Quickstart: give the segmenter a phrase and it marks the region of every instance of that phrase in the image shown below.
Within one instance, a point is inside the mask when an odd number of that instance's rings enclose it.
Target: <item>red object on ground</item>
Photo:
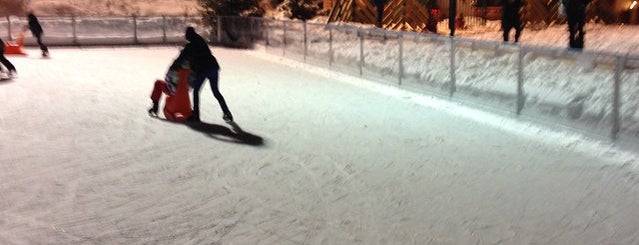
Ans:
[[[190,103],[189,92],[188,77],[192,70],[186,69],[178,69],[178,75],[179,79],[177,84],[176,93],[173,95],[168,95],[165,101],[165,105],[163,111],[166,119],[171,121],[182,122],[186,121],[190,117],[192,113],[191,102]]]
[[[9,41],[5,42],[4,53],[4,54],[15,55],[27,55],[27,53],[23,50],[24,42],[24,33],[20,33],[20,35],[16,41],[14,43],[13,41]]]

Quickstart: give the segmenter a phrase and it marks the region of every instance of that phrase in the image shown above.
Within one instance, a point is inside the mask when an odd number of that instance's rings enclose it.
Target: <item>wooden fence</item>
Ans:
[[[428,17],[426,8],[416,0],[395,0],[388,1],[384,8],[382,28],[391,30],[412,31],[419,32],[425,29]],[[328,22],[335,22],[339,21],[348,22],[355,22],[367,24],[375,24],[377,14],[375,6],[369,0],[337,0],[331,10],[329,17]]]

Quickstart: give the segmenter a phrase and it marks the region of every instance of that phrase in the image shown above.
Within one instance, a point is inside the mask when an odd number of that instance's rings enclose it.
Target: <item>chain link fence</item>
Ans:
[[[214,27],[215,37],[213,41],[222,45],[249,47],[333,70],[416,91],[443,96],[470,103],[492,110],[509,113],[557,126],[567,126],[597,135],[608,136],[612,139],[639,142],[639,56],[583,51],[574,51],[563,48],[543,47],[523,45],[505,45],[501,42],[485,41],[426,34],[389,31],[341,25],[309,23],[298,21],[256,18],[218,17]]]
[[[252,48],[337,71],[412,90],[451,98],[491,109],[558,125],[580,129],[617,140],[631,140],[639,143],[639,57],[634,55],[622,55],[599,52],[578,52],[560,48],[519,45],[505,45],[500,42],[494,42],[425,34],[368,29],[344,25],[309,23],[298,21],[257,18],[219,17],[207,21],[212,27],[204,27],[201,17],[186,16],[128,17],[68,17],[39,17],[45,33],[45,42],[49,45],[119,45],[182,43],[185,26],[193,26],[215,44],[243,48]],[[0,17],[0,36],[5,40],[13,40],[25,31],[26,18],[16,17]],[[26,45],[35,45],[35,40],[27,34]]]
[[[37,18],[44,29],[44,37],[46,45],[120,45],[143,44],[163,44],[184,42],[184,31],[187,26],[203,27],[200,16],[161,16],[143,17],[139,16],[117,17],[81,17],[77,16],[55,17],[42,16]],[[35,39],[31,37],[30,32],[26,28],[28,21],[26,17],[7,16],[0,18],[0,36],[5,40],[16,40],[21,34],[25,34],[25,45],[36,45]],[[207,33],[208,29],[199,28],[198,31]]]

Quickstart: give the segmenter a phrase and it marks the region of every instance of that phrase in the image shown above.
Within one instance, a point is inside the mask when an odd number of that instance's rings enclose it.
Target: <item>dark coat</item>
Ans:
[[[386,4],[387,0],[374,0],[374,4],[377,6],[384,6]]]
[[[506,22],[518,22],[520,18],[519,13],[520,10],[523,5],[523,4],[522,0],[503,0],[501,1],[502,9],[502,20]]]
[[[200,72],[208,70],[213,68],[218,70],[220,67],[216,59],[212,54],[208,45],[204,39],[194,31],[193,27],[188,27],[185,36],[189,42],[185,45],[180,54],[173,63],[172,67],[176,67],[183,63],[185,60],[188,61],[191,68],[194,72]]]
[[[585,13],[586,7],[590,2],[590,0],[561,0],[564,5],[567,14],[573,16],[578,15],[582,15]]]
[[[34,14],[30,14],[27,16],[28,20],[28,24],[29,28],[33,35],[38,36],[42,34],[43,32],[43,30],[37,18]]]

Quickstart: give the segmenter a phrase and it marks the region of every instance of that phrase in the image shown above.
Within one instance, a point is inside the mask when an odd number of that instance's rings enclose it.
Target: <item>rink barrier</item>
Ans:
[[[220,45],[247,47],[378,82],[424,93],[436,95],[479,106],[487,109],[530,119],[552,126],[576,129],[589,135],[600,136],[616,141],[623,140],[639,141],[639,56],[632,54],[597,52],[587,50],[579,51],[563,48],[517,44],[505,44],[500,41],[490,41],[423,33],[389,31],[377,28],[339,24],[312,23],[292,20],[278,20],[262,18],[218,17],[213,20],[215,36],[213,42]],[[486,74],[506,78],[507,83],[496,81]],[[493,66],[486,66],[488,59],[502,61]],[[554,78],[553,74],[563,73],[566,81]],[[548,71],[541,74],[535,74],[537,70]],[[595,84],[580,83],[587,80]]]
[[[103,16],[99,17],[81,16],[37,16],[44,30],[44,38],[45,44],[53,46],[109,45],[130,45],[153,44],[174,44],[184,42],[184,31],[187,26],[196,26],[197,31],[206,35],[209,29],[202,28],[202,16],[133,16]],[[0,38],[11,41],[18,35],[28,23],[26,17],[16,16],[5,16],[0,19],[0,31],[4,28],[7,32],[0,32]],[[24,45],[31,46],[37,46],[36,40],[28,34]]]
[[[207,21],[214,28],[204,28],[201,16],[162,16],[94,17],[78,16],[54,17],[40,16],[39,20],[45,31],[44,39],[47,45],[133,45],[182,43],[185,26],[195,26],[197,30],[215,44],[245,48],[256,48],[266,52],[390,85],[469,103],[500,112],[512,113],[520,117],[530,118],[552,125],[567,126],[598,135],[603,135],[615,140],[639,140],[639,56],[633,54],[581,51],[545,46],[503,44],[499,41],[489,41],[422,33],[390,31],[366,26],[352,26],[348,24],[330,24],[260,18],[216,17]],[[6,16],[0,19],[0,31],[3,27],[8,31],[0,35],[10,41],[19,34],[27,23],[26,17]],[[533,74],[526,67],[546,65],[550,73],[566,71],[570,81],[558,81],[545,74]],[[484,85],[494,82],[483,75],[493,72],[513,82],[493,87]],[[500,59],[504,61],[493,67],[481,66],[489,59]],[[34,38],[29,35],[25,39],[25,46],[37,46]],[[548,81],[556,83],[551,90],[539,85]],[[599,81],[606,84],[580,84],[580,80]],[[579,89],[585,86],[592,86],[587,94]]]

